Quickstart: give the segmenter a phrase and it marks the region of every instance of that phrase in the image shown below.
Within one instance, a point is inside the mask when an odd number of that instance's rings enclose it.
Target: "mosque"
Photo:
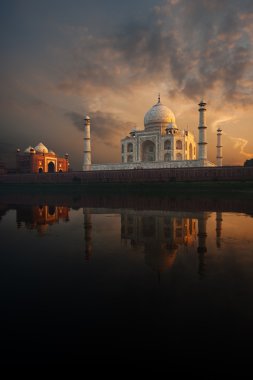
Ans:
[[[34,149],[31,145],[22,152],[18,148],[16,155],[16,161],[17,171],[21,173],[40,173],[67,172],[69,167],[69,158],[67,153],[64,157],[58,157],[53,150],[49,150],[41,141]]]
[[[211,167],[216,165],[208,160],[207,155],[207,145],[206,104],[202,99],[199,104],[199,123],[198,127],[199,133],[198,143],[196,143],[193,133],[187,130],[181,130],[177,127],[174,113],[165,105],[161,103],[160,94],[158,100],[144,116],[144,130],[133,129],[130,134],[121,140],[121,152],[122,162],[117,164],[91,164],[91,147],[90,130],[91,124],[89,115],[84,118],[84,152],[83,171],[96,170],[112,170],[135,169],[176,168],[185,167]],[[221,143],[222,129],[217,129],[217,166],[222,166],[222,147]]]

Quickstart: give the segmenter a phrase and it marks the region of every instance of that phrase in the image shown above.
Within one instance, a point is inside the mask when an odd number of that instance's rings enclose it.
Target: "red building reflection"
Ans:
[[[17,227],[21,229],[22,225],[29,229],[36,229],[40,235],[44,235],[46,232],[49,226],[59,222],[61,220],[66,222],[69,221],[69,208],[64,206],[52,206],[45,205],[41,206],[19,207],[16,211],[16,217]]]

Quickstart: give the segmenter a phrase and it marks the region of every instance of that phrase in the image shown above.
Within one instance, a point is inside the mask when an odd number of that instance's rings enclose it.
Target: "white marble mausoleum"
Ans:
[[[121,163],[111,164],[91,164],[90,119],[87,115],[84,120],[84,157],[83,170],[103,170],[144,169],[167,168],[180,167],[200,167],[217,166],[207,160],[207,133],[206,116],[206,103],[202,100],[199,104],[199,123],[198,127],[199,135],[198,143],[196,143],[193,133],[187,130],[181,130],[177,127],[174,113],[165,105],[161,103],[160,96],[157,103],[150,108],[144,117],[144,129],[139,130],[135,129],[129,132],[129,135],[121,140]],[[221,130],[219,128],[217,147],[217,157],[220,167],[222,164]]]

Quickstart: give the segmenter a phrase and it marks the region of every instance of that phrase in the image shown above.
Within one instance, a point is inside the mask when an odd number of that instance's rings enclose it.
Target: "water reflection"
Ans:
[[[249,215],[245,214],[246,204],[243,200],[244,210],[240,212],[241,202],[226,202],[223,209],[220,198],[218,204],[206,202],[174,201],[168,197],[162,201],[158,198],[140,203],[136,198],[121,199],[115,198],[112,203],[103,197],[82,197],[73,203],[67,198],[59,198],[57,202],[27,199],[0,203],[1,261],[1,303],[2,307],[1,322],[5,327],[4,342],[10,352],[23,352],[28,358],[32,353],[36,356],[49,351],[52,356],[64,353],[86,357],[91,352],[102,357],[126,356],[135,349],[135,357],[142,351],[148,355],[158,349],[167,356],[181,351],[184,346],[187,355],[191,352],[201,354],[204,346],[210,355],[221,346],[223,352],[231,346],[235,351],[249,338],[253,315],[252,299],[253,295],[253,222],[251,205],[247,203]]]
[[[121,241],[124,247],[130,247],[132,251],[143,250],[146,265],[160,276],[160,273],[173,267],[180,247],[185,247],[196,253],[198,258],[198,274],[203,277],[205,273],[205,255],[207,252],[207,222],[211,215],[210,212],[185,213],[181,212],[148,211],[120,210],[120,234]],[[98,214],[101,212],[108,212],[108,210],[91,209],[83,208],[84,220],[85,259],[88,261],[91,259],[93,246],[92,239],[92,214]],[[222,212],[218,211],[215,218],[216,224],[215,232],[216,234],[216,247],[221,249],[222,231]]]
[[[223,222],[222,216],[222,212],[217,212],[216,215],[216,246],[217,248],[221,248],[221,240],[222,224],[222,220]]]
[[[85,260],[88,261],[90,260],[92,253],[92,218],[90,213],[89,210],[83,209],[84,217],[84,229],[85,247]]]
[[[123,242],[128,243],[134,248],[143,246],[145,254],[145,263],[154,271],[159,274],[163,271],[172,267],[174,263],[180,246],[190,247],[194,248],[198,239],[198,243],[197,250],[199,263],[198,270],[199,275],[203,276],[205,268],[204,258],[207,251],[207,221],[211,214],[206,212],[201,212],[193,214],[187,214],[180,212],[162,213],[154,216],[149,213],[141,212],[129,212],[125,211],[121,216],[121,238]],[[216,244],[219,249],[221,244],[222,212],[216,212]]]
[[[143,247],[145,255],[145,263],[154,271],[159,273],[173,266],[178,249],[181,245],[188,246],[194,246],[196,240],[198,219],[195,214],[187,216],[180,212],[164,213],[163,212],[153,215],[149,212],[128,212],[126,211],[121,214],[121,237],[122,241],[130,245],[134,248],[139,247]]]
[[[92,215],[102,214],[113,212],[119,213],[120,233],[120,239],[123,246],[128,247],[133,251],[140,250],[144,253],[144,260],[146,265],[159,276],[163,271],[171,269],[175,262],[180,247],[188,248],[197,254],[198,260],[198,274],[203,277],[205,273],[205,256],[207,252],[207,221],[213,213],[207,212],[197,212],[167,211],[155,210],[157,211],[143,210],[139,211],[126,209],[114,210],[91,208],[83,208],[84,248],[85,261],[90,261],[93,253],[93,226]],[[71,221],[71,212],[69,207],[63,206],[42,205],[38,206],[23,206],[19,205],[15,206],[16,212],[16,224],[18,229],[24,227],[29,230],[36,230],[40,236],[45,236],[49,226],[57,224],[61,221],[67,222]],[[216,226],[215,230],[216,234],[216,247],[220,250],[222,238],[221,234],[222,230],[222,211],[217,211],[215,218]],[[1,218],[6,214],[8,207],[0,206]]]
[[[17,207],[16,212],[16,218],[17,228],[21,228],[23,226],[31,230],[36,229],[40,235],[44,235],[49,227],[47,226],[57,223],[61,220],[68,222],[69,220],[69,208],[61,206],[39,205],[41,206],[21,206]]]

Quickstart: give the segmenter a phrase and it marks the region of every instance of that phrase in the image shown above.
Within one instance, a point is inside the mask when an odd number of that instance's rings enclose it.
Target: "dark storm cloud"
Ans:
[[[89,116],[91,117],[92,129],[92,135],[97,138],[103,140],[104,145],[110,145],[118,148],[118,142],[114,144],[115,137],[122,138],[122,132],[127,134],[132,129],[136,127],[134,123],[122,120],[119,116],[112,113],[96,111],[97,112],[89,112]],[[73,125],[79,130],[83,131],[84,116],[76,112],[68,112],[64,115],[72,121]]]
[[[4,141],[0,141],[0,163],[2,160],[5,164],[6,162],[10,165],[9,166],[15,167],[15,155],[17,146],[12,142],[7,142],[6,140]]]
[[[133,27],[130,23],[116,40],[116,48],[122,52],[125,60],[130,63],[133,70],[137,67],[145,67],[147,77],[163,76],[164,81],[169,81],[168,69],[171,74],[177,88],[189,97],[201,95],[213,87],[215,83],[220,82],[223,87],[224,95],[235,101],[237,92],[243,92],[241,80],[246,79],[251,69],[252,50],[251,19],[245,16],[253,12],[253,4],[249,1],[225,0],[221,1],[214,0],[210,1],[197,0],[188,1],[169,1],[161,7],[157,7],[153,18],[148,20],[146,26],[137,24]]]
[[[170,0],[155,7],[149,15],[141,20],[131,21],[116,29],[114,34],[96,38],[87,35],[73,52],[75,74],[64,80],[59,85],[60,89],[74,89],[92,86],[99,88],[109,87],[118,91],[126,91],[141,83],[146,84],[160,80],[167,84],[168,90],[172,94],[178,91],[191,98],[202,96],[216,85],[220,85],[225,99],[235,102],[247,102],[253,93],[248,87],[252,80],[252,37],[253,1],[223,0],[180,0]]]

